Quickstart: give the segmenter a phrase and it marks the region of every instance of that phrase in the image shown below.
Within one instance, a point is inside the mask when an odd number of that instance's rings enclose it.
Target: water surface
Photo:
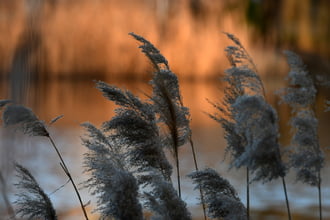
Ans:
[[[83,122],[89,121],[99,127],[103,121],[109,120],[114,114],[115,105],[104,98],[96,88],[93,81],[54,80],[45,82],[33,83],[29,89],[29,97],[26,104],[34,110],[39,117],[47,122],[59,115],[63,114],[65,116],[49,128],[51,133],[76,181],[81,183],[88,178],[88,174],[83,174],[83,155],[86,151],[80,139],[84,132],[80,125]],[[55,206],[59,211],[59,219],[81,219],[78,201],[75,196],[70,183],[66,184],[67,179],[60,167],[57,156],[47,139],[40,137],[26,137],[22,135],[10,133],[5,129],[1,129],[2,134],[1,143],[1,165],[7,176],[10,183],[14,181],[8,165],[14,160],[28,167],[54,202]],[[182,82],[181,86],[184,104],[190,108],[193,139],[197,153],[197,157],[200,168],[209,167],[214,168],[229,180],[238,191],[240,197],[244,203],[246,199],[245,190],[245,170],[229,170],[228,164],[230,157],[224,160],[224,156],[226,144],[221,127],[206,115],[215,111],[207,100],[219,101],[223,95],[222,93],[223,85],[216,81],[190,82]],[[284,197],[281,180],[277,180],[267,184],[255,183],[251,184],[251,210],[256,219],[269,219],[273,217],[286,219]],[[290,172],[287,178],[289,196],[292,212],[297,215],[304,215],[311,219],[317,219],[317,190],[294,181],[294,173]],[[186,145],[180,149],[180,162],[183,179],[183,198],[187,203],[195,218],[201,217],[201,212],[198,205],[198,192],[194,191],[192,182],[184,176],[194,170],[190,146]],[[284,87],[284,81],[280,79],[266,80],[265,86],[268,91],[267,98],[272,105],[278,109],[281,122],[282,142],[287,144],[289,133],[287,123],[290,113],[289,109],[278,104],[278,98],[272,95],[274,88]],[[322,94],[318,100],[317,112],[320,117],[320,134],[321,146],[329,146],[330,138],[327,134],[330,122],[329,117],[321,111],[323,106],[321,98],[326,95]],[[146,81],[134,82],[115,81],[110,83],[128,89],[139,95],[142,99],[146,98],[145,94],[150,93],[150,86]],[[330,217],[330,178],[325,174],[329,173],[330,168],[328,164],[323,171],[323,193],[324,215]],[[82,190],[85,203],[91,200],[90,210],[97,200],[91,196],[87,190]],[[14,200],[15,187],[10,187],[9,191],[10,199]],[[7,84],[3,83],[2,99],[6,97],[5,89]]]

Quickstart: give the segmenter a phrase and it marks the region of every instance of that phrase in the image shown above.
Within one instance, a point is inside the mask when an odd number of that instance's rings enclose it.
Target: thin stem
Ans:
[[[250,191],[249,186],[249,169],[247,166],[246,171],[246,188],[247,204],[247,219],[249,220],[250,218],[250,194],[249,189]]]
[[[290,210],[288,197],[287,192],[286,186],[285,179],[286,178],[282,177],[283,188],[284,190],[286,202],[287,209],[288,215],[288,219],[291,220],[291,214]]]
[[[320,170],[318,173],[318,187],[317,185],[318,189],[319,205],[319,219],[322,220],[322,204],[321,189],[321,179]]]
[[[177,176],[178,188],[178,192],[180,199],[181,197],[181,189],[180,176],[179,159],[178,150],[179,146],[178,142],[178,138],[177,123],[175,109],[174,105],[171,100],[170,95],[169,95],[167,90],[163,84],[156,84],[158,85],[167,104],[170,112],[170,123],[167,123],[167,125],[171,134],[171,135],[173,142],[174,155],[176,162]]]
[[[195,168],[196,172],[197,171],[199,170],[197,162],[195,150],[193,142],[191,137],[190,135],[190,139],[189,139],[192,152]],[[203,211],[204,216],[204,220],[207,220],[206,209],[206,208],[203,192],[201,186],[199,188],[201,199]]]
[[[86,212],[85,207],[82,201],[81,197],[74,181],[60,153],[53,140],[49,134],[48,136],[47,136],[51,143],[51,144],[57,153],[59,157],[61,162],[60,164],[65,173],[68,177],[73,186],[78,198],[83,212],[86,220],[89,220]]]
[[[181,199],[181,190],[180,175],[179,163],[178,152],[178,148],[175,148],[175,157],[176,163],[177,175],[178,191],[179,196]]]

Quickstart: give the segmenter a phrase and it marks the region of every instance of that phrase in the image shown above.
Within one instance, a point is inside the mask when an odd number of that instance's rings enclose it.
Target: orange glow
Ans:
[[[193,10],[187,1],[182,0],[174,1],[139,0],[133,1],[126,0],[118,1],[114,0],[96,1],[81,0],[79,1],[56,1],[55,5],[46,4],[34,13],[38,13],[36,25],[40,25],[40,33],[41,45],[33,54],[30,62],[35,62],[42,77],[64,76],[71,75],[79,76],[97,74],[110,78],[116,78],[124,76],[139,78],[146,76],[150,70],[147,62],[136,47],[137,43],[126,34],[133,32],[143,36],[155,44],[168,59],[172,69],[181,77],[189,78],[212,77],[221,73],[228,65],[222,51],[230,42],[220,33],[223,31],[235,34],[255,58],[255,62],[263,67],[277,60],[277,55],[268,56],[274,53],[275,41],[281,41],[288,49],[292,48],[292,39],[299,39],[295,42],[301,50],[329,56],[328,45],[326,40],[328,25],[326,21],[329,17],[326,12],[327,2],[321,1],[316,18],[308,14],[312,4],[310,0],[302,1],[283,1],[281,8],[279,29],[269,33],[269,41],[264,45],[261,38],[255,38],[255,28],[248,24],[245,13],[248,1],[221,1],[217,2],[209,1],[200,1],[199,8]],[[29,31],[29,17],[26,2],[17,0],[12,0],[11,3],[0,2],[0,54],[2,58],[0,62],[0,69],[3,73],[8,71],[18,44],[24,33]],[[273,32],[280,32],[278,40],[273,36]],[[269,53],[265,56],[265,46]]]

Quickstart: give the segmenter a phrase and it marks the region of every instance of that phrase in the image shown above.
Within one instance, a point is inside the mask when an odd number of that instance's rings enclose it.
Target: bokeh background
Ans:
[[[168,60],[171,68],[179,77],[184,103],[191,111],[193,138],[197,148],[200,167],[214,167],[237,188],[241,198],[245,203],[245,175],[243,170],[228,170],[228,159],[223,161],[225,144],[222,128],[205,114],[215,112],[207,100],[217,101],[221,99],[223,87],[220,78],[229,64],[223,51],[231,43],[222,32],[228,32],[237,36],[253,58],[265,86],[267,99],[277,110],[280,118],[281,144],[286,147],[289,143],[290,131],[288,124],[290,113],[289,107],[279,103],[279,98],[273,93],[286,85],[285,76],[289,72],[282,50],[292,50],[301,56],[314,78],[319,92],[315,108],[319,121],[320,145],[324,148],[330,145],[330,114],[324,112],[326,99],[330,99],[330,91],[325,82],[330,81],[330,2],[326,0],[131,0],[0,0],[0,99],[12,99],[33,109],[41,119],[47,122],[59,115],[65,116],[49,128],[74,175],[81,183],[88,178],[88,174],[82,174],[82,158],[85,151],[79,139],[84,133],[79,124],[88,120],[98,126],[113,116],[114,105],[102,97],[95,87],[93,80],[102,80],[133,91],[144,99],[150,91],[149,81],[152,73],[151,65],[137,47],[138,43],[127,34],[133,32],[143,36],[154,44]],[[54,202],[60,219],[82,219],[78,203],[69,184],[52,193],[66,182],[66,177],[62,172],[55,154],[43,138],[21,136],[1,128],[0,151],[0,168],[7,185],[0,184],[2,191],[7,193],[10,202],[15,200],[13,161],[20,162],[31,170]],[[252,183],[251,188],[251,199],[252,219],[286,219],[284,198],[280,182],[275,181],[269,184]],[[317,219],[317,190],[294,181],[294,172],[289,172],[289,196],[295,219]],[[196,220],[202,216],[198,204],[198,196],[189,180],[184,179],[184,197]],[[324,215],[330,218],[330,191],[329,164],[323,170],[323,189]],[[183,175],[193,171],[192,160],[188,145],[180,150]],[[6,216],[8,212],[4,198],[0,195],[0,216]],[[96,200],[83,190],[85,200],[92,202],[88,207],[91,211]],[[330,150],[325,150],[328,158]]]

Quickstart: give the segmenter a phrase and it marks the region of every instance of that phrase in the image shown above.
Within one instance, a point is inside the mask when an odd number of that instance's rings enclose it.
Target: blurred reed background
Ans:
[[[277,50],[290,49],[301,52],[307,56],[317,56],[328,60],[330,56],[329,45],[330,32],[329,27],[329,2],[325,0],[311,1],[313,0],[268,1],[256,0],[246,1],[233,0],[227,1],[195,0],[138,0],[134,1],[98,0],[93,1],[85,0],[50,0],[46,1],[34,0],[1,0],[0,7],[0,52],[1,60],[0,65],[1,75],[5,77],[11,71],[13,62],[18,52],[27,41],[32,43],[29,62],[36,72],[34,77],[39,78],[70,77],[80,78],[89,75],[98,75],[110,78],[115,78],[127,76],[137,78],[145,77],[148,66],[143,56],[138,55],[139,51],[134,49],[136,43],[128,38],[127,32],[135,32],[141,34],[158,46],[171,62],[172,69],[182,77],[193,78],[211,77],[221,73],[227,64],[222,51],[228,41],[221,35],[221,31],[233,33],[238,36],[256,60],[257,64],[267,66],[277,54]]]
[[[113,105],[105,100],[94,87],[93,80],[101,80],[128,88],[142,96],[150,90],[146,82],[150,79],[151,66],[137,48],[137,43],[128,36],[129,31],[143,36],[157,46],[168,60],[172,70],[179,76],[184,102],[191,110],[193,131],[200,154],[201,164],[212,166],[218,166],[223,157],[223,149],[225,145],[220,127],[202,112],[213,112],[212,107],[207,103],[206,98],[216,101],[221,98],[221,84],[218,79],[229,65],[222,50],[230,43],[221,31],[236,34],[253,58],[264,81],[270,103],[277,108],[281,119],[282,139],[283,143],[288,143],[289,129],[287,124],[290,114],[289,108],[285,106],[279,107],[278,98],[272,93],[285,85],[285,78],[288,68],[281,50],[292,50],[300,54],[310,70],[318,81],[319,94],[317,112],[320,119],[320,136],[321,146],[328,146],[330,142],[327,132],[330,123],[329,116],[323,113],[324,99],[329,99],[329,89],[323,87],[322,82],[330,79],[330,2],[326,0],[233,0],[223,1],[201,0],[69,0],[0,0],[0,99],[13,99],[30,107],[44,120],[49,121],[61,113],[65,116],[53,128],[63,146],[73,143],[71,148],[63,150],[74,158],[84,153],[79,140],[81,122],[89,121],[98,125],[112,116]],[[31,162],[35,157],[47,159],[40,147],[32,147],[36,139],[28,140],[20,138],[13,144],[10,140],[18,136],[2,131],[0,163],[2,171],[10,182],[12,174],[11,169],[11,160],[26,161],[37,170],[40,165]],[[50,191],[63,183],[59,180],[53,181],[45,177],[49,170],[39,175],[49,187]],[[52,175],[62,175],[55,161],[50,166]],[[81,159],[70,165],[75,167],[77,176],[81,171]],[[203,154],[209,155],[217,151],[213,161]],[[237,174],[230,173],[234,178],[239,179]],[[8,192],[13,193],[14,189],[9,186]],[[188,168],[192,164],[184,162]]]

